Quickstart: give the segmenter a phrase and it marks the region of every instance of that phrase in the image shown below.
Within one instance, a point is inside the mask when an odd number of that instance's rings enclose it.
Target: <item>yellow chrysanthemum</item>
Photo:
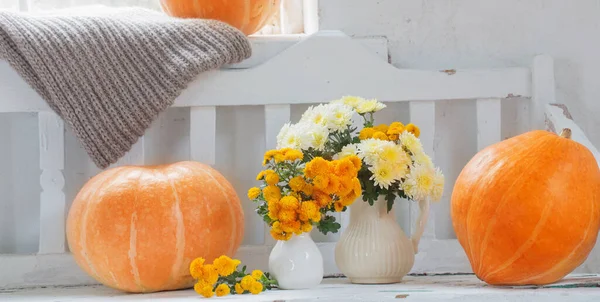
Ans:
[[[295,211],[293,210],[280,210],[277,216],[279,221],[284,222],[289,222],[297,220],[297,215]]]
[[[357,105],[356,110],[357,113],[362,114],[376,112],[386,107],[386,105],[374,99],[370,99],[372,100],[367,100],[362,102]]]
[[[312,224],[308,223],[303,223],[301,227],[302,232],[307,233],[311,232],[313,228]]]
[[[265,200],[270,201],[274,200],[279,201],[281,198],[281,191],[279,187],[275,186],[268,186],[264,188],[263,189],[263,193]]]
[[[362,129],[359,134],[359,139],[362,140],[368,139],[372,138],[376,131],[375,129],[371,127],[367,127]]]
[[[375,139],[387,141],[388,140],[388,136],[384,132],[378,131],[373,134],[372,138]]]
[[[297,220],[292,220],[294,221],[283,222],[281,225],[281,229],[286,233],[296,233],[300,230],[301,226],[301,222]]]
[[[272,170],[268,170],[266,176],[265,177],[265,182],[269,185],[276,185],[279,183],[280,179],[278,174],[274,172],[268,172]]]
[[[370,179],[373,180],[375,185],[386,189],[396,180],[392,166],[384,163],[385,164],[377,164],[368,168],[372,173]]]
[[[299,201],[296,197],[290,196],[284,196],[280,201],[280,203],[281,209],[286,210],[294,210],[298,209],[300,205]]]
[[[344,208],[344,206],[340,201],[336,201],[334,204],[334,208],[336,212],[342,212]]]
[[[244,290],[240,284],[241,283],[236,283],[234,288],[235,288],[236,295],[237,294],[243,294],[245,290]]]
[[[343,158],[345,159],[335,161],[334,166],[334,174],[340,177],[344,177],[355,176],[357,172],[353,162],[348,158]]]
[[[316,191],[313,193],[313,197],[318,205],[322,208],[326,207],[330,205],[332,201],[332,199],[330,195],[325,193],[321,191]]]
[[[254,282],[256,282],[256,281],[251,275],[247,275],[243,277],[240,282],[241,287],[245,290],[250,290],[251,287]]]
[[[219,274],[217,270],[213,264],[208,264],[203,266],[202,271],[202,280],[209,284],[214,284],[218,281]]]
[[[286,241],[290,239],[292,235],[291,233],[285,233],[282,231],[276,231],[272,229],[270,231],[271,236],[272,236],[275,240]]]
[[[191,276],[195,279],[198,279],[202,277],[202,268],[204,264],[205,260],[205,259],[201,257],[200,257],[193,260],[190,265],[190,272]]]
[[[212,285],[209,285],[203,282],[199,282],[194,285],[194,290],[199,294],[206,298],[209,298],[213,296],[214,294]]]
[[[313,186],[319,190],[325,191],[325,190],[328,186],[330,181],[329,177],[325,175],[317,175],[313,180]]]
[[[302,192],[309,196],[313,194],[314,189],[313,185],[309,184],[305,184],[302,190]]]
[[[279,201],[275,200],[271,200],[267,202],[268,210],[268,215],[271,219],[276,220],[278,216],[280,209]]]
[[[258,181],[262,180],[266,173],[266,171],[261,171],[257,174],[256,179]]]
[[[250,200],[254,200],[255,199],[259,196],[261,192],[260,188],[256,187],[252,187],[254,188],[249,189],[247,195]]]
[[[329,172],[331,167],[330,166],[330,162],[326,160],[321,157],[316,157],[307,163],[305,169],[305,173],[306,177],[311,178],[313,178],[318,175],[327,175]]]
[[[217,296],[220,297],[225,296],[230,294],[230,288],[227,284],[223,283],[217,286],[216,291],[215,291]]]
[[[308,221],[310,219],[314,221],[320,220],[320,215],[319,208],[315,202],[313,201],[306,201],[301,204],[299,211],[299,219],[304,222]]]
[[[354,195],[359,196],[362,194],[362,187],[359,179],[358,178],[354,178],[353,180],[352,178],[353,187],[353,191]]]
[[[249,289],[250,293],[254,294],[255,295],[260,293],[263,291],[263,287],[262,283],[255,281],[257,282],[252,282]]]
[[[346,177],[340,177],[340,183],[338,191],[336,194],[342,196],[344,196],[348,194],[353,191],[353,186],[352,179],[354,178],[345,176]]]
[[[301,151],[293,149],[288,149],[290,150],[285,151],[285,159],[289,161],[292,161],[299,160],[303,159],[303,154]]]
[[[293,191],[297,192],[302,191],[306,183],[304,179],[300,176],[296,176],[296,177],[291,178],[288,184]]]
[[[328,184],[323,190],[325,192],[329,194],[335,194],[338,190],[340,185],[340,181],[338,176],[334,175],[330,175],[329,179]]]
[[[402,145],[405,148],[413,154],[418,153],[424,151],[421,149],[423,149],[421,141],[412,133],[407,131],[403,131],[405,132],[402,132],[399,138]]]
[[[213,261],[213,264],[219,275],[224,276],[228,276],[232,274],[236,269],[237,267],[241,262],[240,260],[236,259],[232,259],[226,255],[222,255]]]
[[[387,131],[386,130],[386,134],[391,135],[398,135],[403,132],[405,127],[402,123],[398,122],[394,122],[392,123],[391,123]]]
[[[392,134],[388,135],[388,140],[391,141],[397,141],[399,139],[399,135],[397,134]]]
[[[360,170],[362,166],[362,161],[358,156],[354,155],[352,156],[350,156],[346,157],[346,159],[351,161],[353,164],[356,170],[356,171],[360,171]]]
[[[373,128],[377,131],[381,131],[380,132],[386,133],[389,127],[388,125],[384,124],[380,124],[376,126]]]
[[[260,280],[263,275],[263,272],[260,270],[253,270],[251,274],[252,277],[257,280]]]
[[[410,122],[407,126],[406,124],[405,130],[413,134],[418,138],[420,135],[420,128],[415,125],[411,123]]]

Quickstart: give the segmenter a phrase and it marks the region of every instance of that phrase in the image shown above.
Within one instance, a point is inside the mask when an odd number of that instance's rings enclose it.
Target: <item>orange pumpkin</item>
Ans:
[[[107,286],[129,292],[151,292],[187,288],[194,285],[189,272],[189,266],[192,260],[198,257],[213,259],[223,254],[233,257],[243,238],[244,217],[240,201],[233,187],[218,171],[202,163],[188,161],[161,166],[125,166],[107,170],[90,179],[79,192],[70,208],[66,228],[69,247],[78,265],[99,282]]]
[[[564,129],[561,135],[539,130],[531,131],[497,143],[482,150],[473,157],[464,168],[456,181],[451,199],[451,218],[457,238],[467,255],[474,273],[482,280],[492,285],[540,285],[556,282],[583,263],[594,246],[600,227],[600,169],[592,153],[584,146],[570,139],[570,129]]]
[[[267,23],[279,9],[280,0],[161,0],[160,2],[163,10],[168,14],[175,17],[186,18],[191,18],[214,19],[227,23],[243,32],[246,35],[250,35],[258,31],[267,24]]]

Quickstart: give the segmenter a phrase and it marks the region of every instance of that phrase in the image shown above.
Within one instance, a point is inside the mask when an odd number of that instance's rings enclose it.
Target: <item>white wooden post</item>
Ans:
[[[204,107],[190,107],[190,156],[192,160],[204,163],[210,165],[214,165],[216,161],[216,106],[206,106]]]
[[[110,167],[114,167],[126,165],[145,165],[145,154],[144,143],[145,139],[142,135],[138,140],[125,155],[112,165]]]
[[[410,103],[410,122],[419,127],[420,129],[420,137],[425,153],[431,157],[432,161],[435,161],[435,150],[434,146],[435,126],[435,101],[416,101]],[[435,218],[434,211],[430,206],[428,220],[422,238],[425,239],[435,239]],[[415,202],[410,202],[410,234],[415,233],[416,223],[419,216],[419,204]]]
[[[545,55],[539,55],[534,58],[532,72],[532,101],[530,104],[529,112],[530,116],[530,129],[544,129],[544,119],[545,105],[550,104],[555,102],[555,87],[554,66],[552,57]]]
[[[277,136],[280,130],[284,124],[289,122],[291,118],[291,106],[285,104],[283,105],[265,105],[265,144],[266,150],[268,150],[276,148],[277,142]],[[270,227],[265,224],[264,241],[265,244],[274,244],[275,241],[270,234]]]
[[[66,209],[65,196],[63,189],[65,181],[62,171],[64,168],[64,125],[62,120],[59,116],[52,112],[40,112],[38,115],[39,135],[40,153],[40,169],[42,170],[40,180],[42,191],[40,195],[40,225],[39,254],[61,253],[65,252],[65,227]]]
[[[477,113],[477,143],[478,151],[488,146],[501,141],[501,99],[480,99],[476,101]]]

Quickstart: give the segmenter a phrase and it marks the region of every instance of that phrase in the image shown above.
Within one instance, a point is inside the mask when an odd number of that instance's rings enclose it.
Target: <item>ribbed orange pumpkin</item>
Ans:
[[[133,166],[119,167],[107,170],[90,179],[77,195],[70,209],[67,221],[67,236],[70,249],[78,265],[99,282],[110,287],[129,292],[151,292],[187,288],[194,285],[189,272],[189,263],[198,256],[213,259],[223,254],[233,257],[241,243],[243,235],[244,219],[240,201],[232,186],[218,171],[202,163],[188,161],[161,166]]]
[[[451,217],[457,238],[464,249],[474,272],[481,280],[494,285],[506,285],[549,284],[559,280],[583,263],[594,246],[600,227],[600,169],[592,153],[584,146],[570,139],[570,129],[564,129],[560,136],[550,132],[538,130],[528,132],[500,142],[483,149],[472,158],[461,172],[455,184],[451,200]]]
[[[238,29],[248,36],[255,33],[265,26],[271,17],[278,11],[280,0],[161,0],[161,6],[166,13],[172,16],[183,18],[191,18],[214,19],[224,22]]]

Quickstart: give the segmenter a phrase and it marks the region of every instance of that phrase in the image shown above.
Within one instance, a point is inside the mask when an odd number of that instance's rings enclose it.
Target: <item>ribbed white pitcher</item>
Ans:
[[[360,198],[355,201],[350,207],[350,222],[337,243],[335,249],[335,261],[340,270],[352,283],[363,284],[381,284],[398,283],[412,269],[419,242],[424,230],[427,221],[429,209],[429,201],[419,202],[420,208],[420,213],[415,234],[409,239],[397,222],[393,211],[387,214],[387,206],[384,196],[380,196],[371,206]]]

